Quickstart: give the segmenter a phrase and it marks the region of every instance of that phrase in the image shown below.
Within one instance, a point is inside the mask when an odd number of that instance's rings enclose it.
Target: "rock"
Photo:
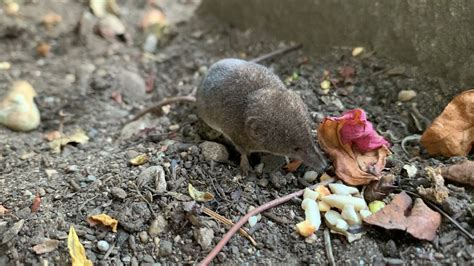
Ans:
[[[171,254],[172,254],[173,249],[172,251],[172,247],[173,248],[172,242],[165,240],[161,241],[161,242],[159,250],[160,256],[167,256]]]
[[[152,256],[148,254],[147,254],[143,256],[143,261],[146,262],[150,263],[154,263],[154,260]]]
[[[116,81],[117,81],[115,90],[120,92],[124,98],[125,102],[137,102],[143,100],[146,96],[146,86],[145,82],[139,74],[123,69],[116,75]]]
[[[33,87],[26,81],[17,81],[12,86],[4,99],[0,103],[0,123],[13,130],[20,131],[30,131],[36,129],[40,123],[40,113],[34,101],[37,94]]]
[[[97,247],[101,252],[105,252],[110,248],[110,244],[106,241],[102,240],[97,242]]]
[[[130,263],[131,263],[132,258],[129,256],[125,256],[121,258],[121,260],[122,262],[127,264],[128,266],[129,264]]]
[[[213,238],[214,238],[214,232],[212,229],[205,227],[201,227],[203,228],[195,229],[194,232],[194,237],[203,250],[206,250],[211,246]]]
[[[148,232],[151,237],[155,237],[159,234],[164,231],[165,228],[168,224],[166,220],[162,215],[158,214],[155,220],[153,220],[149,228]]]
[[[154,124],[152,122],[148,117],[149,116],[144,116],[144,117],[138,120],[129,123],[124,126],[121,131],[120,139],[127,139],[138,133],[143,129],[153,127]]]
[[[111,190],[112,195],[117,198],[121,199],[125,199],[127,197],[127,193],[121,188],[117,187],[112,187]]]
[[[215,142],[205,141],[199,145],[202,151],[203,157],[204,155],[205,160],[209,161],[224,162],[228,160],[229,156],[229,154],[225,146],[221,144]]]
[[[139,188],[146,185],[152,181],[152,180],[156,180],[158,184],[155,184],[157,192],[161,193],[166,191],[166,180],[164,174],[164,170],[162,166],[151,166],[141,172],[139,176],[137,177],[136,182],[136,183]]]
[[[158,39],[156,35],[152,34],[148,34],[142,46],[142,47],[145,52],[152,53],[154,52],[156,48],[158,43]]]
[[[303,177],[306,182],[311,183],[313,182],[317,179],[318,175],[318,173],[314,171],[307,171],[307,173],[306,171]]]
[[[130,265],[133,266],[138,266],[139,264],[139,262],[137,258],[136,257],[132,257]]]
[[[145,231],[143,231],[139,233],[139,237],[141,242],[143,243],[147,243],[149,238],[148,235],[149,234]]]
[[[398,95],[398,100],[404,102],[410,101],[411,100],[416,97],[417,94],[416,91],[412,90],[401,90]]]

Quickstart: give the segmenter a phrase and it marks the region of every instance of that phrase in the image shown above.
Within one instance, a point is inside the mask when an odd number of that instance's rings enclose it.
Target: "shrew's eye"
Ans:
[[[297,152],[301,150],[301,149],[297,147],[293,149],[295,150],[293,151]]]

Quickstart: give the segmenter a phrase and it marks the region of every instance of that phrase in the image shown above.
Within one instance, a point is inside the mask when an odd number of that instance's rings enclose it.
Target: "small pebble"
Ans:
[[[116,187],[112,187],[111,190],[112,195],[117,198],[121,199],[125,199],[127,197],[127,193],[122,188]]]
[[[97,177],[93,175],[89,175],[86,177],[88,182],[93,182],[97,180]]]
[[[154,260],[152,256],[147,254],[143,256],[143,261],[146,262],[150,263],[154,263]]]
[[[159,250],[160,256],[167,256],[171,254],[172,254],[173,249],[172,251],[173,245],[172,247],[172,242],[165,240],[161,241],[161,242]]]
[[[110,246],[108,242],[103,240],[97,242],[97,247],[100,251],[105,252],[110,248]]]
[[[138,266],[139,264],[139,262],[137,258],[136,257],[132,257],[131,262],[131,264],[129,265],[134,266]]]
[[[212,244],[212,240],[214,239],[214,232],[212,229],[205,227],[204,227],[194,230],[194,237],[198,243],[202,248],[204,250],[208,249]]]
[[[411,100],[416,97],[417,94],[416,91],[412,90],[403,90],[399,92],[398,96],[398,100],[402,102],[406,102]]]
[[[229,154],[225,146],[221,144],[215,142],[205,141],[198,146],[202,149],[202,153],[206,161],[224,162],[228,160],[229,156]]]
[[[130,263],[132,259],[130,256],[125,256],[123,257],[122,257],[121,261],[124,263]]]
[[[141,242],[143,243],[147,243],[149,238],[148,235],[149,234],[145,231],[143,231],[139,233],[139,237]]]
[[[317,179],[318,175],[318,173],[314,171],[307,171],[307,173],[306,171],[303,177],[306,182],[311,183],[313,182]]]
[[[154,220],[153,221],[150,226],[148,232],[151,237],[155,237],[162,232],[163,232],[168,223],[167,222],[165,218],[161,215],[157,215],[156,219]]]

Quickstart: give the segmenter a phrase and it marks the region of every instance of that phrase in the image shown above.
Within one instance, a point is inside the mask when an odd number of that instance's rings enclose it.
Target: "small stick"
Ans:
[[[170,104],[183,101],[188,102],[195,102],[196,100],[195,96],[193,95],[188,95],[186,96],[178,96],[167,98],[164,99],[155,105],[151,107],[147,108],[139,113],[133,118],[126,123],[129,123],[135,121],[140,118],[146,114],[150,112],[153,112],[160,111],[161,107]]]
[[[328,228],[327,227],[324,231],[324,238],[326,251],[329,262],[329,263],[331,266],[335,266],[336,265],[334,257],[332,250],[332,246],[331,242],[330,233]]]
[[[271,58],[281,54],[284,54],[291,51],[297,50],[301,48],[302,48],[302,44],[297,44],[292,46],[281,48],[272,52],[263,55],[253,59],[249,60],[249,62],[257,63]]]
[[[474,236],[459,224],[456,220],[451,217],[445,212],[435,204],[433,203],[429,200],[425,199],[425,203],[426,201],[427,205],[433,208],[437,211],[439,212],[446,218],[450,221],[462,232],[468,237],[471,241],[474,240]],[[419,195],[419,194],[409,191],[407,191],[405,190],[406,193],[411,195],[417,197],[424,199],[424,198]]]
[[[303,195],[305,189],[303,189],[287,195],[273,200],[262,205],[254,209],[249,212],[243,217],[228,231],[214,248],[198,265],[208,265],[213,259],[222,249],[226,244],[239,229],[247,222],[249,218],[258,214],[266,210],[271,208],[282,204],[296,197]],[[330,178],[312,186],[308,189],[313,189],[320,185],[326,185],[335,181],[335,178]]]
[[[234,226],[234,224],[232,221],[205,207],[203,207],[203,212],[216,220],[220,222],[230,226]],[[239,228],[239,233],[248,239],[252,244],[252,245],[257,246],[257,245],[256,241],[252,238],[247,230],[243,228]]]

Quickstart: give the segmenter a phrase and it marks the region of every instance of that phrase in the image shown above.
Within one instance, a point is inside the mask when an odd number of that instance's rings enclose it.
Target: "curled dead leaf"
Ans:
[[[198,190],[193,187],[191,183],[189,183],[188,186],[188,192],[191,197],[196,201],[201,202],[205,202],[210,201],[214,199],[214,195],[208,192],[203,192]]]
[[[85,133],[83,130],[79,129],[74,133],[70,135],[66,135],[59,138],[55,139],[49,143],[49,145],[53,153],[59,153],[61,152],[61,148],[67,145],[68,144],[75,144],[73,143],[79,144],[83,144],[88,142],[89,138]]]
[[[463,92],[455,97],[445,108],[441,114],[433,122],[423,134],[420,141],[429,154],[434,155],[442,155],[447,157],[456,156],[467,156],[472,148],[474,141],[474,88]]]
[[[326,152],[332,160],[335,167],[335,171],[338,178],[351,185],[360,185],[367,184],[373,180],[378,180],[381,174],[381,170],[385,167],[386,158],[390,153],[387,147],[389,145],[387,141],[377,134],[371,123],[367,121],[365,112],[361,109],[356,109],[348,111],[339,117],[327,117],[321,124],[318,129],[318,140],[321,146]]]
[[[149,157],[147,154],[141,154],[131,159],[130,162],[131,165],[136,166],[142,165],[148,162],[150,158]]]
[[[88,217],[87,219],[88,223],[92,226],[94,226],[98,224],[102,224],[103,225],[111,228],[113,232],[117,232],[118,221],[115,219],[106,214],[100,214],[96,215],[93,215]]]
[[[441,172],[442,176],[450,180],[464,184],[467,184],[471,186],[474,186],[474,161],[466,160],[457,164],[441,168]]]
[[[431,187],[425,188],[421,186],[417,188],[419,194],[431,200],[440,204],[447,200],[449,191],[447,187],[444,184],[444,180],[441,174],[441,169],[435,169],[430,167],[426,167],[425,170],[427,174],[427,178],[431,181]]]
[[[147,11],[146,11],[140,23],[140,28],[144,30],[148,29],[150,26],[158,24],[159,25],[165,25],[167,24],[166,17],[163,12],[157,9],[151,9]]]
[[[423,200],[419,198],[416,199],[412,209],[412,200],[405,192],[401,192],[386,206],[377,212],[363,219],[366,223],[384,228],[389,230],[394,229],[406,231],[414,237],[419,239],[432,241],[435,238],[437,230],[441,223],[441,215],[427,207]]]

